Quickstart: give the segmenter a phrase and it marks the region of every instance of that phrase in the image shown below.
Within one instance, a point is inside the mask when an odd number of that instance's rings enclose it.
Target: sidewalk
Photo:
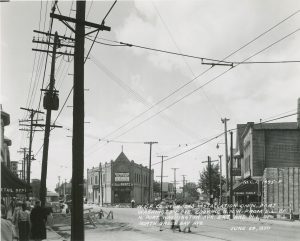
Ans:
[[[51,228],[51,227],[48,226],[46,227],[47,231],[47,239],[45,240],[58,241],[65,241],[66,239],[62,237]]]

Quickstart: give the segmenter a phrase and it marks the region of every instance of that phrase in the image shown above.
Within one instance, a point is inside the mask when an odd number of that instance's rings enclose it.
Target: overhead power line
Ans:
[[[243,45],[239,48],[231,53],[221,60],[204,57],[202,57],[186,54],[171,51],[154,48],[145,46],[137,45],[135,44],[118,41],[102,38],[95,37],[99,39],[113,43],[117,44],[119,45],[110,45],[113,46],[121,46],[134,47],[148,50],[153,51],[165,53],[175,55],[192,58],[197,59],[202,61],[212,61],[216,63],[214,64],[223,63],[228,65],[243,64],[275,64],[280,63],[278,64],[291,63],[296,63],[300,62],[300,60],[290,60],[268,61],[243,62],[233,61],[224,61],[227,59],[232,56],[236,53],[248,46],[255,41],[268,33],[283,23],[296,15],[300,12],[300,10],[297,10],[279,22],[263,32],[250,41]],[[107,44],[102,42],[96,41],[94,41],[100,44],[109,45]],[[162,20],[161,16],[160,17]]]
[[[169,94],[168,95],[157,102],[147,110],[142,112],[125,123],[116,129],[105,136],[105,138],[115,133],[129,124],[133,121],[146,113],[150,110],[155,106],[161,103],[178,92],[186,86],[190,84],[197,79],[213,68],[215,66],[211,66],[211,67],[200,74],[191,80],[187,82]],[[239,51],[245,48],[255,41],[263,36],[284,22],[291,18],[295,15],[299,13],[299,10],[298,10],[273,26],[257,36],[253,39],[243,45],[222,59],[222,61],[230,57]],[[103,38],[97,38],[114,43],[120,43],[120,42]]]
[[[97,43],[110,46],[121,46],[134,47],[153,51],[158,52],[174,55],[191,58],[201,60],[202,64],[217,65],[221,63],[227,64],[224,66],[232,66],[240,64],[277,64],[296,63],[300,63],[300,60],[288,60],[268,61],[250,61],[252,62],[247,61],[243,62],[235,61],[226,61],[217,59],[213,59],[205,57],[201,57],[192,55],[174,52],[155,48],[147,47],[139,45],[131,44],[123,42],[113,41],[114,42],[118,43],[118,45],[114,45],[101,42],[97,41],[94,41]],[[204,61],[211,61],[214,63],[208,62],[210,63]],[[92,39],[88,38],[86,39],[90,40]]]
[[[207,85],[216,80],[227,73],[227,72],[240,65],[237,65],[224,71],[223,72],[204,83],[202,85],[183,96],[170,104],[156,113],[150,116],[132,127],[114,138],[117,138],[124,135],[130,131],[136,128],[144,123],[149,120],[153,118],[161,113],[166,110],[178,103],[192,94],[196,92]],[[300,29],[296,29],[296,30],[287,35],[276,41],[259,51],[247,58],[243,60],[246,61],[251,58],[259,54],[273,46],[283,40],[300,30]]]
[[[94,45],[96,38],[97,38],[100,31],[100,29],[98,29],[95,36],[93,41],[89,49],[86,57],[84,61],[85,62],[86,62]],[[102,24],[104,25],[106,19],[117,2],[117,0],[114,1],[114,2],[107,13],[103,19],[101,23]]]
[[[54,122],[54,124],[62,112],[65,106],[65,105],[69,98],[71,93],[72,93],[74,87],[72,87],[64,103],[62,108],[61,109]],[[103,25],[107,17],[115,5],[117,1],[118,0],[115,0],[111,7],[105,16],[102,21],[102,23]],[[88,58],[89,55],[92,49],[93,45],[93,44],[91,45],[85,60],[84,63],[85,63]],[[99,30],[97,30],[97,32],[96,37],[97,37],[99,32],[101,31]],[[91,4],[92,6],[92,3]],[[71,7],[72,9],[72,6]]]
[[[226,133],[224,132],[221,133],[213,137],[208,140],[197,145],[192,148],[189,149],[175,155],[168,158],[163,161],[166,161],[171,160],[177,157],[185,154],[202,146],[218,138],[224,134]],[[255,125],[259,125],[273,121],[285,118],[299,114],[297,113],[299,112],[295,113],[279,117],[266,121],[257,123],[253,124]],[[238,130],[238,128],[234,128],[227,131],[227,132],[234,131]],[[162,162],[157,162],[151,165],[156,165],[161,163]]]
[[[221,73],[203,84],[197,88],[183,96],[163,109],[147,118],[133,126],[132,127],[113,138],[111,139],[114,139],[122,136],[141,125],[147,121],[153,118],[171,107],[187,97],[192,94],[196,92],[210,83],[214,81],[228,72],[234,68],[240,65],[241,64],[237,64]],[[133,121],[146,113],[157,105],[159,104],[171,96],[176,93],[190,83],[204,74],[214,67],[212,65],[211,67],[203,72],[199,75],[183,85],[177,89],[167,96],[155,103],[149,108],[128,121],[121,126],[115,130],[106,135],[104,138],[106,138],[110,136],[126,126]],[[296,30],[276,41],[259,51],[255,53],[249,57],[245,58],[241,63],[245,62],[250,59],[268,49],[278,43],[299,31],[299,29],[296,29]],[[88,154],[91,154],[98,150],[96,150],[91,153]],[[97,149],[104,147],[102,146]]]

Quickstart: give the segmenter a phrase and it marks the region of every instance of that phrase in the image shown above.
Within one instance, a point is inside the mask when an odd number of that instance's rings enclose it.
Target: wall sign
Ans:
[[[115,182],[129,182],[129,173],[115,173]]]

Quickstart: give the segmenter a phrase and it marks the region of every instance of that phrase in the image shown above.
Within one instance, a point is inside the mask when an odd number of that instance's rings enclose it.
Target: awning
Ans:
[[[259,188],[258,181],[251,179],[246,179],[248,180],[243,180],[243,181],[234,185],[233,188],[234,195],[257,195],[261,192],[257,189]]]
[[[26,191],[30,192],[31,191],[31,187],[24,181],[18,178],[12,171],[8,169],[2,161],[1,163],[1,193],[26,193]]]

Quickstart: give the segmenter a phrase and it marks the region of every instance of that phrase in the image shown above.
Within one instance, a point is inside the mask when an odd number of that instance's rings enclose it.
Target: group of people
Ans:
[[[47,217],[50,213],[46,209],[41,207],[40,201],[36,201],[35,205],[32,209],[28,203],[20,201],[12,200],[12,201],[7,209],[5,205],[1,200],[1,241],[10,241],[14,240],[25,241],[29,241],[29,238],[34,240],[39,241],[46,238],[46,227]]]
[[[159,231],[163,231],[164,227],[166,224],[166,219],[168,215],[171,222],[171,230],[175,231],[176,230],[181,231],[190,233],[195,220],[193,219],[192,214],[189,207],[184,207],[179,205],[175,206],[170,209],[171,206],[163,203],[160,209],[159,218],[158,223],[159,221]]]

